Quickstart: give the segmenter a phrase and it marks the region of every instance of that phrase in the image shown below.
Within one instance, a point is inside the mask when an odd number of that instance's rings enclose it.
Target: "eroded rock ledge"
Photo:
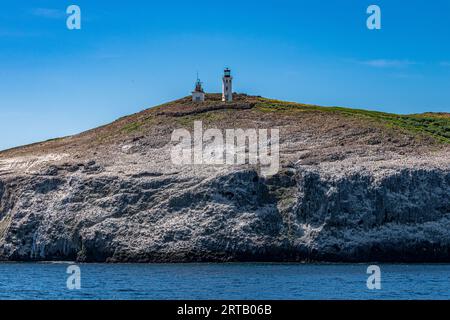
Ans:
[[[9,261],[72,260],[91,262],[169,262],[214,261],[408,261],[450,262],[450,170],[444,161],[432,166],[418,161],[405,167],[404,160],[350,165],[345,161],[315,166],[293,165],[285,168],[279,174],[268,179],[260,177],[254,168],[221,168],[199,173],[188,167],[178,172],[144,171],[131,174],[121,174],[92,161],[84,163],[44,166],[36,172],[2,176],[0,180],[0,259]]]

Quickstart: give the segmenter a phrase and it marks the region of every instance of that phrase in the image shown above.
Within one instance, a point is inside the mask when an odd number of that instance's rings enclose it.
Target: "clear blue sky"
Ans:
[[[207,92],[221,91],[220,77],[224,66],[229,66],[233,72],[236,91],[279,99],[324,105],[337,105],[401,113],[417,113],[427,111],[450,111],[450,0],[424,1],[381,0],[277,1],[220,1],[135,1],[73,0],[33,1],[2,0],[0,10],[0,149],[80,132],[157,104],[188,95],[192,89],[198,70]],[[70,31],[66,28],[66,8],[72,4],[80,5],[82,12],[82,30]],[[366,9],[371,4],[378,4],[382,11],[382,30],[371,31],[366,28]]]

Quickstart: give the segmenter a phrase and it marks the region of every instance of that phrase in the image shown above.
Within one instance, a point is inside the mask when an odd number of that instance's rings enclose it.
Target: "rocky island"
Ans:
[[[222,102],[219,94],[207,94],[207,102],[194,103],[187,97],[122,118],[110,124],[76,135],[34,144],[0,152],[0,261],[34,261],[73,260],[86,262],[310,261],[351,262],[383,261],[398,262],[450,262],[450,113],[431,113],[416,115],[401,115],[344,108],[300,104],[238,94],[232,103]],[[173,165],[170,156],[172,131],[178,128],[192,130],[194,121],[201,120],[206,128],[278,128],[280,132],[280,171],[273,176],[263,177],[254,165],[236,166]]]

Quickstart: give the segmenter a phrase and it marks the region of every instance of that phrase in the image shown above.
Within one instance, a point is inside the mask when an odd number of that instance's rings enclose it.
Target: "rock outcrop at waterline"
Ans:
[[[74,260],[92,262],[160,262],[232,261],[450,261],[450,156],[448,144],[435,134],[411,132],[347,110],[332,110],[311,106],[284,103],[255,97],[240,96],[232,110],[212,98],[209,104],[194,106],[184,99],[123,118],[109,125],[74,136],[15,149],[0,153],[0,259],[6,261]],[[254,166],[175,166],[170,161],[170,136],[173,129],[183,127],[192,129],[192,122],[201,119],[206,127],[229,128],[280,128],[280,148],[282,167],[279,173],[270,177],[262,177]],[[206,108],[201,112],[188,112],[196,108]],[[438,120],[447,119],[446,115],[436,115]]]

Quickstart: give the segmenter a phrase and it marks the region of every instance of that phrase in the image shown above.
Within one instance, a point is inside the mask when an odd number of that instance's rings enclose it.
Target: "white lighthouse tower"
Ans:
[[[223,81],[222,100],[222,101],[227,102],[231,102],[233,98],[232,87],[232,81],[231,72],[229,68],[226,68],[224,71]]]

